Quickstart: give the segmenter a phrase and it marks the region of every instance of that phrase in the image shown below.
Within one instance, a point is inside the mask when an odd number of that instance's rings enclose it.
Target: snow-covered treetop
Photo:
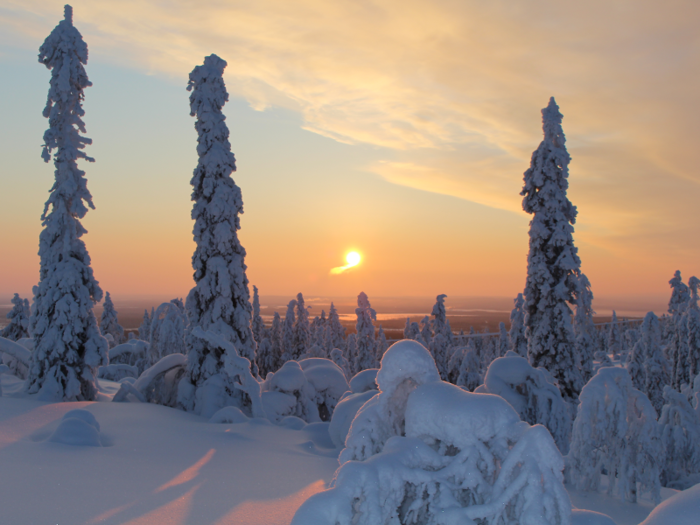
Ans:
[[[673,315],[674,314],[681,313],[685,310],[686,306],[690,299],[689,289],[687,285],[682,282],[681,272],[677,270],[674,275],[674,276],[669,282],[669,284],[672,289],[672,293],[668,307],[668,312]]]
[[[93,140],[81,136],[80,132],[85,133],[85,125],[82,119],[84,112],[82,106],[83,90],[92,85],[83,66],[88,61],[88,49],[79,32],[72,24],[72,7],[65,5],[65,17],[54,29],[41,46],[38,58],[52,73],[46,105],[43,111],[43,116],[49,119],[49,127],[44,134],[44,142],[42,156],[45,162],[50,162],[52,150],[57,149],[56,160],[61,162],[74,161],[80,158],[90,161],[94,160],[82,151],[87,144],[91,144]],[[91,195],[87,188],[84,172],[76,169],[56,170],[57,177],[50,198],[46,203],[42,220],[46,217],[49,207],[61,199],[67,200],[69,214],[82,219],[88,211],[86,205],[94,209]]]
[[[525,173],[525,184],[521,193],[524,197],[523,202],[523,209],[529,213],[546,210],[562,213],[567,221],[574,225],[577,213],[576,209],[566,197],[566,191],[568,187],[568,165],[571,159],[565,147],[566,140],[562,127],[562,121],[563,117],[553,97],[551,97],[548,106],[542,110],[542,115],[544,138],[537,150],[532,154],[532,165]]]
[[[433,324],[433,330],[435,334],[441,333],[444,329],[446,322],[447,317],[446,316],[445,302],[446,294],[441,294],[436,297],[436,302],[433,308],[431,313],[434,317]]]

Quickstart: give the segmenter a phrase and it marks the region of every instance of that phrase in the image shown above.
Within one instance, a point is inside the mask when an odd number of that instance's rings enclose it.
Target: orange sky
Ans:
[[[249,278],[265,295],[296,294],[393,296],[478,295],[515,296],[524,286],[528,216],[521,211],[519,192],[530,155],[542,139],[540,110],[553,94],[561,107],[571,160],[569,197],[579,210],[575,241],[596,296],[666,296],[672,273],[679,268],[686,279],[698,271],[699,124],[700,42],[696,26],[700,8],[694,1],[591,1],[583,3],[420,0],[350,1],[170,2],[74,1],[75,22],[91,49],[87,72],[95,86],[86,90],[85,119],[96,163],[84,167],[97,209],[83,221],[90,232],[85,238],[98,281],[115,296],[146,294],[185,295],[192,285],[190,259],[193,250],[189,177],[196,164],[196,138],[185,89],[188,72],[212,51],[229,62],[225,77],[232,101],[225,107],[245,205],[240,237],[248,252]],[[0,297],[17,291],[27,296],[38,277],[39,217],[52,182],[52,167],[41,162],[38,146],[47,123],[41,116],[50,73],[35,62],[38,47],[62,16],[62,2],[50,0],[0,0],[0,110],[3,117],[0,182]],[[328,275],[352,248],[363,254],[362,265],[341,275]]]

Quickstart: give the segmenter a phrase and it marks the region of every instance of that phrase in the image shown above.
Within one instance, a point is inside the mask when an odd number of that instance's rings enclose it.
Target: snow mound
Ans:
[[[308,424],[301,419],[295,416],[286,416],[279,422],[279,426],[287,428],[291,430],[301,430]]]
[[[675,495],[658,505],[640,525],[697,525],[700,514],[700,483],[690,488]]]
[[[377,390],[371,390],[361,393],[353,393],[343,398],[336,407],[330,422],[329,431],[330,437],[336,447],[339,448],[344,448],[346,438],[353,420],[360,409],[366,402],[377,394]]]
[[[371,390],[377,390],[376,377],[379,369],[373,368],[364,370],[355,375],[350,381],[349,386],[351,393],[362,393]]]
[[[588,510],[572,509],[571,525],[616,525],[615,521],[605,514]]]
[[[101,447],[102,443],[100,437],[100,428],[99,424],[92,413],[82,409],[77,409],[68,412],[64,415],[58,427],[49,438],[49,441],[59,443],[76,446],[92,446]]]
[[[230,406],[222,408],[218,411],[209,419],[209,423],[216,424],[231,424],[244,423],[249,421],[249,418],[237,407]]]

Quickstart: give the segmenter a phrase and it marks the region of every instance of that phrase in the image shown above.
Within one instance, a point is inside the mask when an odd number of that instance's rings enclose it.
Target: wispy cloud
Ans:
[[[699,71],[700,35],[696,28],[700,4],[691,0],[674,0],[663,5],[651,0],[592,0],[587,2],[443,0],[324,1],[190,2],[184,0],[99,2],[74,1],[76,22],[89,39],[92,53],[109,54],[115,61],[148,71],[183,78],[206,55],[215,52],[230,62],[226,76],[230,93],[246,98],[257,110],[277,105],[300,112],[307,129],[343,142],[368,144],[386,152],[386,160],[368,168],[391,183],[454,196],[519,213],[521,177],[541,136],[539,111],[554,94],[565,116],[564,125],[573,159],[570,195],[581,211],[579,231],[586,242],[616,249],[627,239],[640,240],[686,230],[688,222],[700,219],[696,205],[700,179]],[[62,1],[9,0],[3,16],[6,31],[42,35],[62,11]]]

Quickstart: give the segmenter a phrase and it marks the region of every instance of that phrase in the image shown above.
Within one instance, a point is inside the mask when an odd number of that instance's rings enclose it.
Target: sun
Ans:
[[[346,260],[348,264],[348,266],[355,266],[359,264],[361,260],[361,257],[359,253],[354,251],[350,251],[346,256]]]

